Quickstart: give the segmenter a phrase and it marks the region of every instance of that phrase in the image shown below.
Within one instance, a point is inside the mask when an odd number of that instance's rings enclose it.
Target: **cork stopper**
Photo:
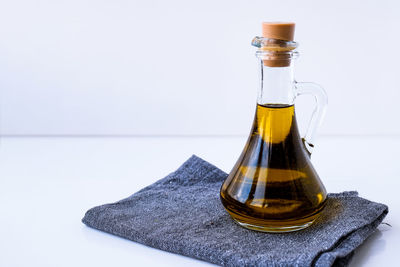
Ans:
[[[288,41],[294,41],[295,23],[289,22],[263,22],[262,27],[262,35],[264,38],[268,38],[281,40]]]
[[[275,42],[278,44],[282,42],[290,42],[294,40],[295,23],[289,22],[262,22],[262,37],[270,39],[275,39]],[[285,67],[290,66],[291,60],[291,55],[288,53],[281,53],[283,52],[292,50],[295,48],[287,47],[283,47],[279,45],[279,47],[267,47],[262,50],[268,50],[271,54],[269,59],[263,60],[263,65],[271,67]],[[276,53],[276,55],[273,54]]]

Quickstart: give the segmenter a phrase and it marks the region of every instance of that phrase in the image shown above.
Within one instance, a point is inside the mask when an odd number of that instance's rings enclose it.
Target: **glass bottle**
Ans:
[[[293,60],[299,55],[295,50],[298,44],[293,41],[294,29],[294,23],[263,23],[263,37],[257,37],[253,39],[252,45],[258,48],[256,55],[260,63],[260,84],[255,115],[250,135],[240,157],[222,186],[220,193],[221,200],[225,208],[234,220],[242,226],[254,230],[268,232],[284,232],[300,230],[312,224],[324,207],[326,200],[326,191],[310,161],[316,131],[319,126],[325,111],[327,103],[327,97],[322,88],[313,83],[300,83],[295,81],[293,71]],[[296,120],[294,103],[297,95],[310,94],[316,98],[316,106],[306,133],[304,137],[300,136]]]

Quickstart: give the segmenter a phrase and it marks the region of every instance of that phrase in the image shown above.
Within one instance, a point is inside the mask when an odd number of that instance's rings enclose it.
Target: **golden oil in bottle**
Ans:
[[[270,104],[262,105],[258,104],[250,136],[240,157],[229,176],[223,184],[221,190],[221,200],[225,208],[236,222],[245,227],[256,230],[269,232],[292,231],[304,228],[312,223],[324,206],[326,198],[326,191],[310,161],[310,156],[304,146],[303,140],[300,136],[295,116],[294,105],[276,104]]]

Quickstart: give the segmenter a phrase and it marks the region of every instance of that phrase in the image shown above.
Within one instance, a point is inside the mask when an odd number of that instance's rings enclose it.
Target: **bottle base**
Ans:
[[[294,220],[281,220],[283,221],[275,220],[269,220],[250,218],[244,217],[235,213],[228,212],[234,221],[241,226],[248,229],[261,232],[273,233],[277,233],[292,232],[301,230],[306,228],[312,225],[315,220],[319,217],[321,209],[317,212],[312,215],[307,217]]]
[[[241,226],[250,230],[269,233],[277,233],[292,232],[301,230],[306,228],[312,225],[314,221],[307,222],[303,224],[298,225],[286,226],[267,226],[255,225],[243,222],[238,221],[234,219],[235,222]]]

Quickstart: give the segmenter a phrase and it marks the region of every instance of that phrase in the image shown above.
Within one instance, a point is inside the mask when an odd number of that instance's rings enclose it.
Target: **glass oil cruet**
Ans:
[[[298,45],[293,39],[295,23],[263,23],[263,24],[263,36],[253,38],[252,45],[258,48],[256,55],[260,63],[260,85],[255,116],[250,135],[240,157],[221,187],[220,195],[222,203],[227,211],[238,224],[249,229],[266,232],[287,232],[303,229],[311,225],[319,215],[325,205],[326,199],[326,191],[310,160],[315,133],[321,122],[327,103],[327,98],[322,88],[313,83],[300,83],[295,80],[293,74],[293,61],[298,54],[295,50]],[[316,107],[314,111],[304,138],[300,137],[296,120],[294,102],[297,95],[310,94],[316,98]]]

